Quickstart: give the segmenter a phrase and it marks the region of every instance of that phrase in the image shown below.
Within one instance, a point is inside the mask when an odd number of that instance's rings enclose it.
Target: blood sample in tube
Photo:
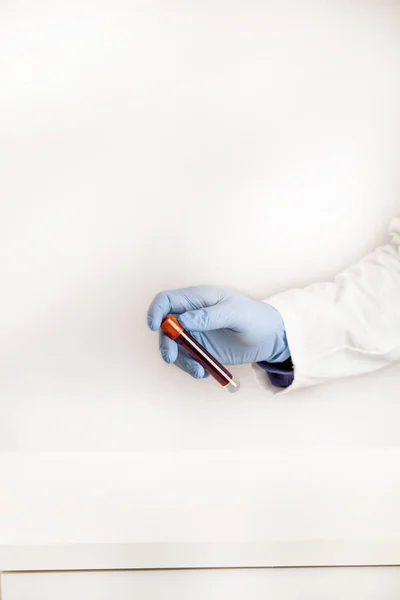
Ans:
[[[166,335],[177,343],[209,373],[213,377],[223,386],[231,392],[235,392],[239,390],[240,384],[236,381],[231,373],[214,357],[186,330],[182,326],[174,316],[170,314],[165,317],[161,324],[161,329]]]

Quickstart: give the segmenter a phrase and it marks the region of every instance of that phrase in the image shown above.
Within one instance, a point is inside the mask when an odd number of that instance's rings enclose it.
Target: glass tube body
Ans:
[[[165,334],[172,339],[173,339],[215,379],[223,386],[231,392],[236,392],[239,388],[239,382],[236,381],[231,373],[196,340],[189,332],[184,329],[173,315],[169,315],[163,320],[161,327]]]

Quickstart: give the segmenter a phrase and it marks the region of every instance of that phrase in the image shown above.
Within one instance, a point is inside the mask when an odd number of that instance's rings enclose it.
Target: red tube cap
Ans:
[[[161,328],[164,333],[171,339],[175,339],[180,336],[184,329],[173,315],[169,314],[164,319],[161,324]]]

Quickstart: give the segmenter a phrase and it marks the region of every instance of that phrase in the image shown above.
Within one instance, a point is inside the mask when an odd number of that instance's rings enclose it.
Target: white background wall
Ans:
[[[400,208],[399,154],[400,58],[400,10],[398,2],[272,2],[212,0],[194,4],[173,0],[153,2],[112,0],[54,2],[21,0],[3,3],[0,9],[1,98],[0,303],[0,395],[1,401],[0,448],[11,450],[131,450],[272,447],[292,445],[397,444],[400,440],[399,367],[357,380],[306,390],[279,401],[257,390],[249,368],[234,369],[244,383],[241,393],[231,398],[212,381],[195,382],[158,358],[157,337],[146,329],[145,311],[153,295],[161,289],[200,283],[229,284],[259,299],[286,288],[328,278],[386,238],[388,221]]]
[[[374,564],[398,564],[400,552],[400,520],[398,509],[400,502],[399,457],[396,449],[312,449],[295,451],[289,448],[280,452],[161,452],[149,453],[21,454],[0,456],[2,492],[0,498],[0,545],[95,543],[191,543],[282,542],[313,541],[347,541],[350,549],[352,542],[365,543],[397,540],[397,557],[392,555],[382,562],[371,547]],[[332,564],[365,564],[354,556],[339,553]],[[290,561],[276,556],[272,565],[303,565],[302,556],[297,553]],[[321,554],[312,556],[310,564],[321,564]],[[0,572],[3,566],[0,553]],[[272,566],[262,560],[261,565]]]
[[[13,467],[5,456],[2,472],[1,544],[85,541],[130,541],[142,538],[179,540],[333,538],[338,537],[399,539],[397,462],[369,456],[354,462],[345,446],[396,446],[400,440],[399,367],[276,399],[257,390],[249,368],[234,369],[242,381],[241,393],[230,397],[212,381],[196,382],[159,360],[156,336],[147,330],[145,313],[152,296],[161,289],[200,283],[227,284],[260,299],[282,289],[328,278],[385,239],[389,218],[399,213],[400,11],[399,2],[223,1],[73,0],[69,2],[13,0],[0,5],[0,407],[0,451],[140,451],[136,469],[108,467],[108,479],[101,468],[78,461],[69,474],[34,462]],[[192,472],[193,488],[186,490],[187,508],[176,518],[176,494],[184,488],[193,451],[227,450],[239,453],[253,449],[269,459],[262,473],[246,466],[244,484],[235,471],[204,453],[202,466]],[[162,483],[163,512],[149,503],[161,478],[148,451],[167,453],[177,470]],[[397,581],[392,578],[378,599],[392,598]],[[342,447],[332,460],[315,447]],[[351,574],[336,583],[351,589]],[[148,523],[156,514],[160,526],[153,531]],[[136,497],[142,481],[149,494]],[[366,578],[356,582],[373,591]]]

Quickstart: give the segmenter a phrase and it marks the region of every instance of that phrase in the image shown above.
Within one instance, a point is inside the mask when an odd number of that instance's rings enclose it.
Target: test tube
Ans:
[[[224,387],[233,393],[239,390],[240,386],[239,382],[235,380],[232,374],[196,340],[192,336],[188,331],[186,331],[174,316],[170,314],[164,318],[161,324],[162,331],[171,339],[177,343],[193,358],[213,377]]]

